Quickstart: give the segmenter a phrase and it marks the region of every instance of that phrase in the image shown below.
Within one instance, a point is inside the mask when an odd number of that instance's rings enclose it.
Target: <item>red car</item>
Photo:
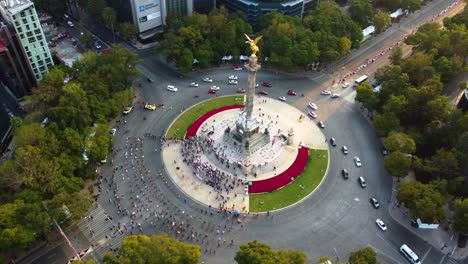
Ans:
[[[217,90],[211,89],[210,90],[209,88],[208,93],[212,94],[216,94]]]
[[[296,92],[292,91],[294,90],[290,90],[286,93],[291,96],[296,96],[297,95]]]
[[[243,89],[239,89],[238,88],[237,93],[244,93],[247,91]]]
[[[262,90],[257,93],[260,95],[268,95],[268,93],[266,91]]]
[[[272,84],[268,82],[264,82],[263,81],[262,86],[270,88],[272,87]]]

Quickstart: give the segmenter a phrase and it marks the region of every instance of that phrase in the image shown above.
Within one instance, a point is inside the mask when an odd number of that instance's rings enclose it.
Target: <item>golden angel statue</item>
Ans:
[[[251,57],[256,57],[256,53],[260,50],[259,49],[257,45],[258,41],[263,37],[261,36],[259,36],[253,40],[246,34],[244,33],[247,39],[248,40],[244,42],[250,44],[250,47],[252,51]]]

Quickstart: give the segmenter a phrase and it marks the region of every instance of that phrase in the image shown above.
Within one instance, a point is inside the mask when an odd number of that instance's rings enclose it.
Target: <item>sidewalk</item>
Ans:
[[[414,176],[410,175],[400,180],[400,182],[394,177],[391,201],[388,209],[392,218],[411,232],[415,234],[445,254],[459,260],[467,259],[468,253],[468,247],[462,248],[458,248],[457,245],[458,234],[449,228],[447,222],[445,221],[440,224],[439,228],[434,230],[430,229],[421,229],[411,226],[411,218],[409,214],[409,209],[403,206],[397,206],[397,200],[396,196],[399,185],[414,179]]]

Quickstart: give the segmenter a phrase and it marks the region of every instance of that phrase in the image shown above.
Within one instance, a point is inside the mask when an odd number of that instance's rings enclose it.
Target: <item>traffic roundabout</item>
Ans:
[[[162,149],[162,157],[167,173],[179,189],[198,203],[223,210],[255,213],[272,211],[291,206],[309,196],[320,184],[326,174],[328,163],[328,152],[326,140],[321,130],[313,121],[296,108],[281,101],[260,96],[255,96],[255,107],[253,112],[259,133],[248,141],[242,141],[236,131],[236,125],[242,118],[242,114],[245,110],[243,96],[223,96],[204,101],[187,109],[176,118],[169,127],[166,136],[172,142]]]

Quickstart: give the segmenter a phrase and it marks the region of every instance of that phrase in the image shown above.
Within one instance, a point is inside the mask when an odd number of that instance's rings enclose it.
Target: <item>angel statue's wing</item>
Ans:
[[[259,37],[255,38],[254,43],[257,44],[258,42],[263,36],[257,36]]]
[[[252,42],[252,40],[248,35],[244,33],[244,34],[249,42]]]

